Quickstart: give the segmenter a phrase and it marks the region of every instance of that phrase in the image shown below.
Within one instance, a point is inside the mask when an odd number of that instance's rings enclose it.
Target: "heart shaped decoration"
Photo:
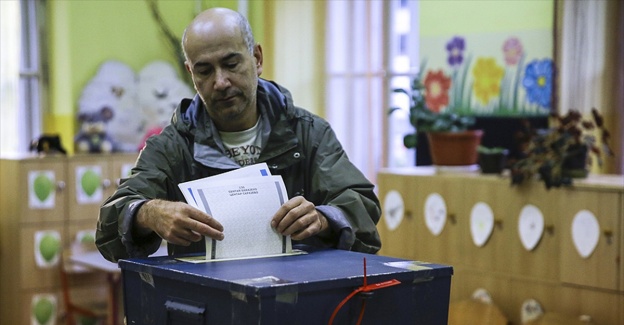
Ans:
[[[589,258],[597,246],[599,240],[600,228],[598,221],[594,215],[594,214],[587,210],[580,210],[575,216],[572,223],[572,239],[575,247],[580,256],[585,259]]]
[[[404,203],[401,194],[395,190],[390,190],[386,195],[384,202],[384,217],[385,223],[389,230],[395,230],[400,224],[403,218],[404,212]]]
[[[440,194],[436,193],[430,193],[425,200],[424,211],[425,223],[430,232],[435,236],[438,236],[442,231],[445,225],[447,216],[447,209],[444,198]]]
[[[519,236],[523,246],[526,250],[531,251],[535,248],[541,239],[544,229],[544,217],[540,210],[535,205],[528,205],[524,206],[520,213],[518,221]]]
[[[490,237],[492,233],[494,225],[494,218],[492,210],[489,205],[483,202],[477,202],[473,207],[471,211],[470,222],[470,229],[472,237],[474,244],[478,247],[482,247],[487,241]]]

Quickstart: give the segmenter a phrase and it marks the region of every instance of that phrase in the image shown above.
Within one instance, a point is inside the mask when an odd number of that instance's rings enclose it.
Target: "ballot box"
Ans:
[[[354,324],[361,318],[361,324],[401,324],[438,325],[447,323],[451,278],[454,269],[449,266],[339,250],[310,250],[305,254],[299,255],[197,263],[191,263],[164,256],[152,258],[122,260],[118,263],[122,271],[126,324],[320,324]]]

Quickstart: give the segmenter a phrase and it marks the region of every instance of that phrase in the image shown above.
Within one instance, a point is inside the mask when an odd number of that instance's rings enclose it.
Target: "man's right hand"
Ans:
[[[221,241],[224,237],[222,225],[216,220],[209,215],[183,202],[175,202],[155,199],[148,201],[141,206],[135,218],[134,231],[135,234],[143,234],[150,231],[154,231],[162,238],[170,243],[183,246],[188,246],[192,242],[198,242],[205,236]]]

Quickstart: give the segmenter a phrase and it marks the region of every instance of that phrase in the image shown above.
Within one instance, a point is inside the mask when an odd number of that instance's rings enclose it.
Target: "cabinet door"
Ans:
[[[122,153],[118,154],[110,155],[110,179],[113,185],[109,187],[110,189],[107,193],[107,197],[113,194],[113,193],[117,188],[119,184],[121,179],[128,177],[131,169],[135,165],[137,157],[137,154],[133,153]]]
[[[21,264],[19,276],[21,280],[21,287],[26,289],[57,288],[60,282],[59,267],[62,250],[64,246],[63,229],[62,223],[56,226],[43,225],[39,226],[35,225],[22,227],[19,231],[20,251],[19,259],[15,262]]]
[[[462,247],[464,252],[461,256],[463,264],[470,268],[482,270],[489,272],[509,272],[510,264],[510,253],[511,241],[515,239],[514,227],[515,211],[510,209],[508,196],[509,184],[495,178],[482,177],[478,178],[464,178],[464,204],[460,209],[458,226],[461,232],[461,243],[455,247]]]
[[[68,245],[67,247],[70,254],[97,250],[95,243],[96,220],[79,220],[71,222],[66,228],[65,235],[67,239],[66,241]]]
[[[558,281],[559,277],[560,262],[558,258],[562,232],[566,230],[559,227],[558,220],[562,218],[560,210],[556,203],[561,201],[561,197],[565,196],[565,192],[557,190],[546,190],[542,184],[537,182],[517,187],[510,187],[504,190],[504,194],[501,199],[505,206],[504,210],[508,213],[508,221],[510,249],[508,256],[510,268],[509,272],[515,276],[528,277],[534,279]],[[520,237],[524,235],[524,243]]]
[[[534,299],[539,303],[544,311],[549,312],[559,312],[562,310],[561,301],[561,287],[558,282],[540,282],[529,279],[525,280],[521,278],[512,278],[510,282],[510,291],[506,297],[505,305],[511,324],[523,324],[521,319],[522,305],[529,299]],[[581,316],[579,315],[569,315],[572,316]]]
[[[459,270],[457,279],[453,274],[452,285],[453,301],[458,301],[470,299],[475,292],[485,290],[490,295],[492,302],[500,308],[503,314],[508,318],[513,314],[515,306],[512,307],[509,302],[509,298],[512,294],[511,284],[508,277],[498,274],[467,270]],[[484,324],[487,317],[487,315],[484,319]],[[518,310],[521,308],[518,305]]]
[[[20,293],[19,303],[21,307],[14,310],[15,315],[14,320],[8,324],[61,324],[59,321],[63,310],[65,310],[64,303],[62,299],[62,293],[58,290],[25,290]]]
[[[382,216],[377,226],[382,242],[382,246],[379,253],[383,255],[411,259],[417,259],[416,248],[414,244],[414,228],[413,211],[412,209],[414,200],[413,189],[414,183],[413,179],[409,176],[386,174],[381,173],[378,177],[379,189],[379,198],[381,202],[382,210]]]
[[[97,220],[100,206],[109,195],[112,186],[109,155],[82,155],[76,156],[69,160],[68,166],[69,192],[69,213],[68,217],[70,221],[81,220]]]
[[[621,302],[621,295],[612,292],[596,290],[574,286],[563,285],[560,290],[561,294],[560,299],[560,309],[562,314],[576,316],[587,315],[591,317],[593,324],[623,324],[619,314],[624,305]]]
[[[623,264],[622,259],[624,259],[624,193],[620,193],[619,198],[620,203],[619,206],[619,216],[617,217],[620,221],[620,229],[619,233],[620,241],[620,271],[618,272],[620,275],[620,292],[622,295],[622,303],[620,304],[621,308],[621,318],[624,323],[624,268]]]
[[[560,274],[562,282],[588,286],[598,288],[619,290],[618,282],[620,277],[619,254],[619,244],[621,235],[617,230],[620,226],[621,213],[620,206],[620,193],[605,190],[581,189],[564,189],[565,193],[558,204],[560,208],[561,250],[560,258],[561,262]],[[577,232],[575,245],[573,233],[573,225],[582,232]],[[579,247],[583,247],[589,255],[583,256]],[[588,247],[594,249],[589,251]]]
[[[19,217],[20,223],[35,223],[60,221],[64,220],[66,211],[66,196],[67,198],[65,158],[45,158],[43,159],[27,159],[20,162],[18,182],[15,187],[15,192],[11,193],[4,193],[1,195],[13,195],[17,194],[16,202],[20,202],[20,210]]]
[[[423,176],[413,179],[417,184],[417,191],[414,195],[416,204],[414,208],[415,232],[413,240],[417,248],[418,260],[434,263],[448,264],[453,266],[461,264],[463,251],[460,235],[460,226],[467,216],[461,208],[464,202],[463,180],[454,177]]]

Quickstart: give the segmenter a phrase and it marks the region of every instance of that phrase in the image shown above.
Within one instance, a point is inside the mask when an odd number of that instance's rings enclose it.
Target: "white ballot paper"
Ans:
[[[265,164],[249,166],[227,173],[190,182],[179,184],[179,188],[183,191],[188,203],[212,216],[223,225],[225,238],[221,242],[206,237],[206,257],[183,259],[192,262],[201,262],[282,255],[301,254],[298,250],[293,251],[290,236],[283,236],[275,231],[270,225],[271,218],[284,202],[289,199],[281,176],[271,176]]]
[[[197,203],[195,195],[193,192],[193,188],[197,186],[201,186],[204,184],[210,184],[210,182],[217,180],[222,180],[260,176],[270,176],[271,174],[266,162],[257,164],[247,166],[228,172],[205,178],[187,182],[179,184],[178,186],[182,192],[188,204],[196,208],[200,209]]]

